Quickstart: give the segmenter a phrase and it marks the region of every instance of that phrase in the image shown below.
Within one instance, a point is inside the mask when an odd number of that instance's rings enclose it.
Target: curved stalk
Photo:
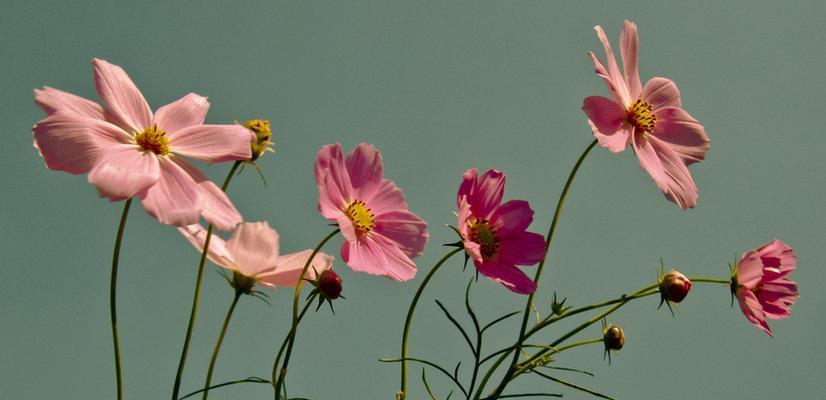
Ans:
[[[236,289],[234,296],[225,318],[218,338],[209,364],[207,375],[205,381],[203,395],[203,400],[207,400],[213,372],[216,361],[231,318],[242,293],[242,292]]]
[[[119,263],[119,258],[121,245],[129,210],[132,202],[132,198],[128,198],[125,202],[120,220],[119,227],[116,236],[113,254],[110,282],[110,308],[111,328],[113,339],[114,354],[116,375],[117,399],[120,400],[123,398],[122,375],[120,352],[119,335],[116,305],[117,275]]]

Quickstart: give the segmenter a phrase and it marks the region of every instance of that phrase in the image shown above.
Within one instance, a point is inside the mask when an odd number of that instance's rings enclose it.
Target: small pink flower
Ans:
[[[600,145],[615,153],[623,152],[630,142],[638,157],[642,168],[648,172],[667,199],[684,209],[695,207],[698,195],[696,186],[687,167],[691,164],[703,160],[709,146],[709,140],[702,125],[682,109],[679,90],[670,79],[656,77],[650,80],[642,88],[637,67],[638,49],[639,45],[636,24],[625,20],[625,26],[620,38],[621,55],[624,71],[620,72],[608,39],[600,26],[594,27],[603,44],[608,64],[607,69],[594,53],[589,53],[598,75],[602,77],[612,95],[612,99],[599,96],[588,97],[584,100],[583,109],[587,116],[593,133]]]
[[[197,169],[179,156],[186,156],[209,162],[219,162],[250,159],[254,135],[241,125],[203,125],[209,104],[206,98],[192,93],[159,109],[153,114],[143,96],[122,68],[95,58],[93,64],[97,90],[106,107],[71,94],[47,87],[35,91],[35,101],[49,116],[33,127],[35,145],[49,168],[75,174],[88,174],[88,181],[96,186],[100,195],[114,201],[137,196],[148,213],[163,223],[182,226],[197,223],[201,216],[221,230],[229,230],[242,221],[241,216],[223,192]]]
[[[426,222],[410,211],[401,190],[390,180],[383,178],[383,163],[381,155],[374,146],[362,143],[344,159],[340,144],[326,145],[318,152],[315,167],[315,176],[319,191],[319,209],[322,215],[329,220],[337,223],[345,240],[341,248],[341,257],[353,270],[378,275],[383,275],[398,281],[405,281],[415,277],[416,267],[411,259],[421,255],[429,236]]]
[[[526,200],[511,200],[501,204],[505,183],[505,176],[502,172],[491,169],[479,178],[477,169],[470,169],[464,175],[457,197],[458,209],[458,224],[465,249],[481,274],[517,293],[526,294],[534,293],[536,286],[535,282],[515,265],[532,265],[542,260],[545,253],[545,240],[541,235],[526,231],[533,219],[533,211]]]
[[[735,269],[736,284],[732,285],[743,313],[750,322],[763,330],[771,336],[772,332],[765,320],[766,318],[775,319],[785,319],[791,315],[790,308],[797,300],[799,294],[797,285],[786,276],[796,269],[797,257],[792,248],[778,240],[774,240],[744,254]]]
[[[279,254],[279,234],[265,222],[245,223],[237,227],[229,240],[225,241],[214,234],[211,239],[207,256],[214,263],[225,269],[238,273],[247,278],[254,284],[260,284],[270,287],[280,286],[285,287],[295,287],[305,264],[312,253],[312,249],[284,255]],[[178,228],[179,232],[192,243],[196,249],[203,252],[206,230],[200,223]],[[319,251],[315,256],[310,267],[305,275],[305,279],[315,279],[316,274],[331,269],[333,257]]]

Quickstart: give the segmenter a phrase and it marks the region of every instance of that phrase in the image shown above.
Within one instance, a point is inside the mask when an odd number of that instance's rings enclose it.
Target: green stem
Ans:
[[[301,289],[305,275],[313,259],[320,250],[331,238],[341,231],[337,228],[325,237],[314,249],[304,266],[300,275],[300,278],[296,286],[294,294],[292,310],[292,322],[291,329],[289,333],[289,339],[283,364],[280,370],[279,376],[275,385],[275,400],[281,399],[281,394],[280,390],[284,382],[292,351],[295,340],[298,324],[299,310],[298,312]]]
[[[538,288],[543,269],[550,252],[552,240],[553,240],[558,222],[561,215],[564,204],[574,179],[581,165],[587,156],[597,143],[595,139],[586,148],[582,153],[576,162],[569,175],[558,200],[555,212],[548,232],[545,238],[546,244],[545,255],[539,264],[535,276],[534,281]],[[519,345],[523,342],[525,333],[530,315],[533,302],[536,290],[528,296],[517,342]],[[511,364],[503,378],[502,382],[509,380],[514,367],[518,361],[519,356],[519,352],[515,352]],[[502,393],[496,393],[497,396]]]
[[[192,392],[180,398],[180,400],[183,400],[205,391],[236,384],[245,383],[260,383],[271,384],[271,382],[261,378],[252,377],[244,379],[226,382],[219,384],[214,385],[209,387]]]
[[[129,210],[132,202],[132,198],[128,198],[124,205],[116,237],[113,254],[112,265],[110,280],[110,307],[111,327],[113,339],[115,366],[116,374],[117,400],[123,399],[122,374],[118,326],[116,304],[117,275],[121,245]]]
[[[207,400],[213,372],[216,361],[224,338],[232,316],[235,308],[242,294],[242,292],[236,289],[234,296],[225,318],[217,341],[210,361],[204,387],[203,400]]]
[[[463,250],[461,247],[451,251],[441,258],[428,273],[420,285],[410,304],[404,325],[401,352],[401,378],[400,389],[396,396],[397,399],[404,400],[407,392],[407,365],[408,343],[409,333],[414,311],[425,287],[441,266],[452,256]]]
[[[718,283],[728,285],[732,284],[731,283],[731,279],[725,279],[701,278],[690,278],[688,279],[692,282],[701,282],[714,283]]]
[[[557,354],[569,349],[591,344],[603,342],[603,338],[596,338],[594,339],[586,340],[569,344],[564,346],[556,347],[548,347],[544,349],[548,351],[552,354]],[[534,366],[534,363],[527,362],[522,364],[518,364],[516,373],[514,374],[514,378]]]
[[[199,263],[194,294],[187,329],[174,384],[172,395],[172,400],[177,400],[183,375],[189,347],[191,340],[197,315],[202,284],[204,268],[206,261],[209,247],[214,226],[210,223],[207,228],[202,254]],[[221,190],[225,192],[231,180],[242,161],[236,161],[232,166],[224,181]]]
[[[285,337],[278,351],[273,365],[271,382],[274,387],[277,378],[278,370],[278,366],[280,363],[282,355],[286,347],[289,340],[289,334],[284,336]],[[301,312],[299,316],[298,321],[300,323],[311,305],[317,294],[313,294],[306,300],[305,305]]]

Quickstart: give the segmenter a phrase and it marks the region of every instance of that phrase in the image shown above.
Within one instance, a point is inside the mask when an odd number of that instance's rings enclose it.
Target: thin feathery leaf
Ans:
[[[475,347],[472,342],[465,330],[449,312],[443,304],[438,300],[434,300],[440,308],[445,314],[446,316],[454,325],[460,332],[473,353],[475,353]]]
[[[561,384],[570,388],[584,392],[596,397],[611,400],[616,400],[613,398],[608,396],[592,390],[586,387],[561,379],[553,377],[538,371],[532,371],[536,374],[542,377],[547,379]]]

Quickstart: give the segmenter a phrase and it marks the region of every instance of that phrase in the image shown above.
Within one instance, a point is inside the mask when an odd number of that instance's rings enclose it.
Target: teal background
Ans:
[[[210,97],[209,123],[224,123],[258,117],[271,118],[278,152],[259,161],[270,184],[265,188],[251,169],[233,181],[229,194],[248,221],[266,220],[280,231],[284,251],[312,247],[329,229],[317,212],[312,166],[315,153],[324,143],[341,142],[347,151],[360,142],[374,143],[384,154],[386,174],[403,188],[411,208],[431,224],[431,239],[416,279],[405,284],[355,273],[338,260],[347,299],[336,304],[335,317],[325,308],[302,323],[288,384],[291,395],[320,399],[392,399],[398,385],[398,365],[378,364],[377,358],[397,356],[404,312],[420,280],[454,238],[444,224],[454,223],[455,191],[466,168],[499,168],[508,174],[507,198],[528,198],[538,214],[531,230],[544,233],[564,178],[591,136],[580,108],[583,97],[607,93],[585,53],[602,50],[592,26],[602,24],[615,46],[624,18],[639,23],[642,79],[665,75],[678,83],[685,108],[705,125],[712,142],[706,161],[691,168],[701,194],[697,209],[684,212],[665,200],[629,150],[617,156],[597,147],[585,163],[571,193],[537,301],[544,314],[554,290],[572,305],[586,305],[652,284],[660,257],[687,274],[725,278],[734,256],[777,237],[794,246],[800,258],[794,277],[802,293],[791,319],[771,322],[774,339],[747,323],[723,286],[697,284],[674,318],[652,298],[631,304],[609,318],[627,331],[627,345],[608,366],[598,345],[560,354],[559,365],[588,369],[597,375],[556,374],[621,399],[816,399],[826,393],[826,315],[824,185],[826,135],[823,131],[826,54],[825,3],[820,1],[586,2],[517,1],[497,2],[198,2],[194,1],[34,2],[3,0],[0,12],[0,118],[3,122],[0,296],[0,399],[113,399],[114,379],[108,309],[109,262],[121,204],[100,199],[85,178],[47,170],[31,145],[30,127],[44,115],[32,102],[32,89],[45,84],[96,100],[90,59],[98,56],[125,67],[155,109],[191,91]],[[169,399],[190,305],[198,254],[170,227],[160,225],[135,206],[126,230],[119,281],[119,311],[127,399]],[[288,328],[290,290],[276,290],[269,306],[250,297],[241,300],[218,362],[214,383],[252,376],[268,377],[275,349]],[[470,358],[463,342],[432,302],[438,296],[462,319],[462,293],[473,269],[463,272],[457,256],[428,289],[414,320],[410,353],[449,365]],[[208,266],[197,328],[183,386],[186,393],[199,387],[231,293],[213,265]],[[475,304],[484,321],[523,307],[525,299],[483,279],[474,288]],[[247,384],[214,391],[212,399],[269,399],[270,386]],[[509,390],[560,392],[571,400],[590,396],[528,376]],[[488,349],[513,342],[516,320],[487,337]],[[425,399],[417,365],[411,369],[412,399]],[[431,372],[429,379],[441,400],[451,388],[447,381]],[[224,178],[228,164],[202,167],[216,181]],[[563,325],[542,335],[548,342],[563,332]],[[600,334],[596,326],[576,337],[587,340]],[[337,255],[340,238],[325,250]]]

